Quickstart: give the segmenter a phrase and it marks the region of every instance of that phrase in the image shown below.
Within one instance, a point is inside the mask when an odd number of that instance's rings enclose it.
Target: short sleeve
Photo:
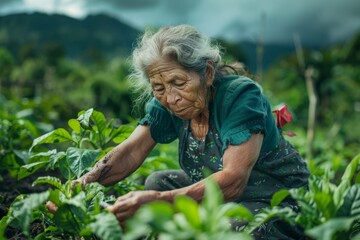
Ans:
[[[232,81],[225,90],[221,104],[221,115],[222,117],[220,129],[220,134],[223,144],[223,153],[229,144],[234,145],[239,145],[249,140],[253,133],[261,133],[265,134],[266,130],[266,125],[267,109],[265,99],[259,86],[251,80],[238,80],[236,81]]]
[[[150,126],[151,135],[155,142],[160,143],[169,143],[173,141],[178,137],[175,127],[174,121],[172,116],[166,108],[162,106],[160,102],[154,98],[148,102],[145,107],[145,116],[138,123],[138,125],[146,125]]]

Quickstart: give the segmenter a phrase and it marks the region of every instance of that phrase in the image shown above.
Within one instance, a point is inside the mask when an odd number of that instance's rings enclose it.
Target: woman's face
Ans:
[[[207,107],[206,99],[208,86],[210,86],[213,80],[213,76],[209,77],[205,81],[201,81],[200,75],[193,71],[190,71],[178,64],[176,60],[170,59],[163,59],[150,66],[147,71],[154,95],[161,103],[164,106],[172,112],[172,113],[180,118],[189,120],[195,118],[201,114]]]

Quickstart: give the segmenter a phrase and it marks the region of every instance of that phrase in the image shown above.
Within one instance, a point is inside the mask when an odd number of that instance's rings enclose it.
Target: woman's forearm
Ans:
[[[220,171],[211,175],[211,176],[219,186],[222,193],[225,201],[231,201],[235,200],[240,197],[246,185],[248,176],[244,175],[244,177],[235,176],[231,176],[231,173],[224,171]],[[172,203],[176,196],[181,195],[186,195],[190,197],[199,202],[204,198],[205,192],[205,185],[206,179],[205,179],[186,187],[169,191],[160,192],[159,196],[160,200],[168,201]]]
[[[128,176],[132,173],[142,164],[146,157],[156,144],[152,139],[149,132],[148,127],[138,126],[128,139],[127,139],[109,152],[96,164],[92,170],[82,177],[83,181],[83,185],[90,182],[98,182],[104,185],[110,185],[122,180]]]
[[[131,159],[130,154],[128,154],[127,147],[120,144],[103,157],[94,167],[91,171],[86,174],[85,177],[93,182],[98,182],[104,185],[110,185],[122,180],[128,176],[138,168],[141,164],[143,160],[141,159]]]

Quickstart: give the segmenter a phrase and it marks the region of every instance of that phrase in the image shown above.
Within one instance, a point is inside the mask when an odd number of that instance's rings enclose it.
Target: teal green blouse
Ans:
[[[213,109],[209,109],[214,112],[214,120],[216,129],[223,144],[222,150],[222,154],[229,144],[234,145],[239,145],[248,140],[253,132],[263,132],[264,138],[261,150],[268,151],[272,149],[278,144],[280,133],[276,126],[269,102],[267,100],[263,94],[261,88],[253,81],[245,77],[233,76],[226,76],[220,79],[216,79],[213,84],[215,88],[215,95],[213,103],[211,105]],[[156,142],[161,143],[168,143],[178,138],[185,121],[173,115],[154,98],[146,105],[146,114],[144,118],[140,120],[139,124],[143,125],[145,124],[150,126],[151,135]]]

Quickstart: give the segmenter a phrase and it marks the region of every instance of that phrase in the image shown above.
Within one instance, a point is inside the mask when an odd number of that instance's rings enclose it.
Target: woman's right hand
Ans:
[[[73,180],[71,184],[71,189],[75,189],[74,188],[77,184],[81,184],[82,189],[85,191],[85,188],[87,184],[94,182],[96,182],[97,179],[96,179],[90,172],[86,174],[77,179]]]
[[[71,184],[71,189],[74,189],[75,186],[79,184],[81,184],[82,189],[85,190],[86,181],[85,183],[84,178],[85,180],[84,176],[81,177],[72,181]]]

